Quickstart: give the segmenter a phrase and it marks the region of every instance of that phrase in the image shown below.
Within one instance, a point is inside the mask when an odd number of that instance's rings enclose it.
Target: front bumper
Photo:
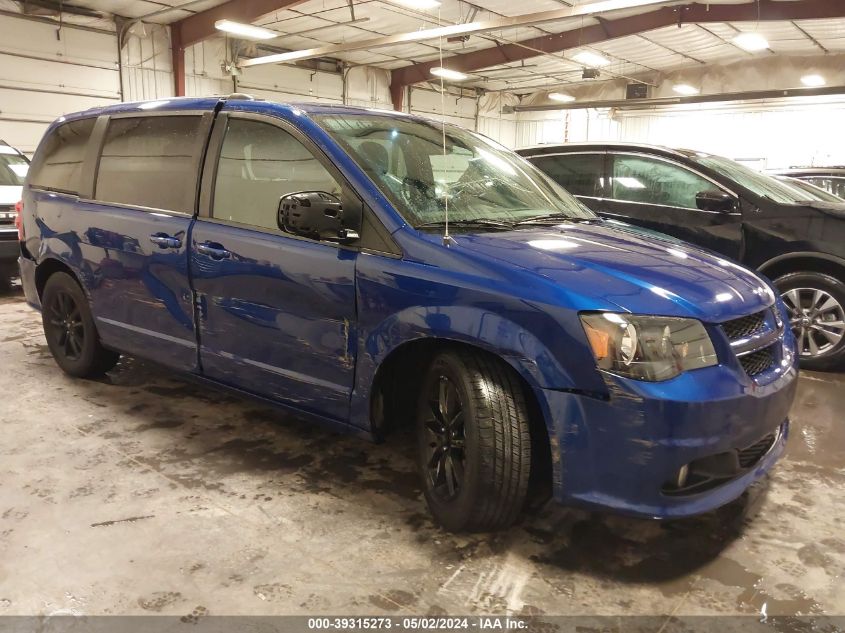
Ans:
[[[17,260],[20,254],[20,246],[17,237],[17,232],[14,233],[14,239],[7,239],[8,236],[6,231],[2,231],[0,234],[0,263],[4,264],[14,264]]]
[[[656,518],[684,517],[710,511],[739,497],[755,481],[769,471],[784,451],[789,429],[788,415],[797,387],[797,367],[794,360],[767,377],[768,381],[738,380],[735,368],[721,365],[683,374],[672,380],[656,383],[640,382],[605,374],[610,397],[606,399],[570,392],[543,390],[543,396],[553,422],[552,451],[555,470],[554,498],[563,503],[601,508],[634,515]],[[697,485],[672,490],[670,485],[686,464],[690,471],[716,470],[716,477]],[[735,470],[724,468],[734,455]]]

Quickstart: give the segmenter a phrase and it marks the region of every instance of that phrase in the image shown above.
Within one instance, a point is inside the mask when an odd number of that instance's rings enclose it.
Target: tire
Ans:
[[[73,277],[63,272],[56,272],[48,278],[42,296],[42,323],[49,348],[56,362],[63,371],[71,376],[83,378],[100,376],[115,366],[120,355],[102,347],[88,302],[82,289]]]
[[[0,291],[4,292],[10,290],[12,286],[12,279],[17,276],[16,265],[12,265],[0,264]]]
[[[845,367],[845,283],[829,275],[808,271],[787,274],[775,280],[775,285],[780,292],[790,314],[790,321],[798,343],[801,367],[810,370],[827,370]]]
[[[439,352],[432,361],[423,379],[416,413],[417,459],[423,482],[424,493],[431,512],[437,522],[450,531],[487,531],[505,528],[514,522],[525,504],[531,469],[531,441],[528,409],[521,382],[513,370],[502,361],[486,354],[461,350]]]

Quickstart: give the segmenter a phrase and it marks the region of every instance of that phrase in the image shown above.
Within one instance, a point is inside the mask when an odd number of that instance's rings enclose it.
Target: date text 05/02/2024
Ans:
[[[528,621],[518,618],[493,616],[459,617],[406,617],[400,618],[379,616],[381,617],[322,617],[308,619],[308,630],[388,630],[392,629],[413,631],[414,630],[524,630],[528,628]]]

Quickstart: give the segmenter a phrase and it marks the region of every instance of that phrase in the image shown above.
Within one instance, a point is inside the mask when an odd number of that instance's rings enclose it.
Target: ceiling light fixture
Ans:
[[[548,98],[551,100],[561,102],[572,102],[577,99],[573,96],[568,94],[557,92],[553,92],[548,94]]]
[[[756,52],[768,49],[769,48],[769,44],[766,38],[757,32],[741,32],[732,39],[733,43],[742,49],[751,52]]]
[[[685,96],[692,96],[700,94],[700,90],[691,85],[685,84],[677,84],[672,87],[675,93]]]
[[[572,56],[573,60],[591,68],[598,68],[609,65],[611,62],[603,56],[591,51],[582,51]]]
[[[421,10],[430,9],[434,9],[440,6],[441,2],[437,0],[392,0],[396,3],[409,8]]]
[[[807,87],[820,87],[825,86],[827,82],[824,77],[818,74],[811,74],[802,77],[801,80],[802,84]]]
[[[251,25],[245,24],[223,19],[215,22],[215,29],[247,39],[266,40],[276,38],[279,34],[274,31]]]
[[[462,81],[468,79],[468,75],[465,74],[458,71],[440,67],[435,67],[430,69],[430,73],[435,76],[454,81]]]

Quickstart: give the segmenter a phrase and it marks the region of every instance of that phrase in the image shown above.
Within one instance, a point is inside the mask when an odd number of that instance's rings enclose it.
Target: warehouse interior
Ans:
[[[598,618],[555,621],[560,630],[696,630],[837,630],[845,624],[845,444],[843,368],[799,370],[784,457],[734,501],[695,516],[661,521],[546,501],[503,530],[453,533],[431,519],[415,465],[413,432],[406,427],[376,443],[334,431],[259,401],[198,384],[145,358],[126,355],[100,379],[72,378],[56,367],[26,284],[16,273],[0,291],[0,419],[6,432],[0,450],[0,628],[68,616],[174,616],[184,624],[212,621],[215,616],[508,616],[539,626],[545,617]],[[368,112],[397,112],[467,129],[508,150],[572,144],[663,146],[722,156],[758,172],[838,167],[845,164],[845,3],[837,0],[541,0],[515,4],[497,0],[0,0],[0,144],[32,160],[49,126],[71,113],[138,102],[150,110],[193,97],[245,95],[257,101],[349,106]],[[810,222],[802,257],[830,230]],[[826,254],[824,273],[835,278],[845,261]],[[828,214],[845,224],[845,200],[841,211]],[[776,222],[767,238],[787,230]],[[772,391],[754,387],[754,398]]]

